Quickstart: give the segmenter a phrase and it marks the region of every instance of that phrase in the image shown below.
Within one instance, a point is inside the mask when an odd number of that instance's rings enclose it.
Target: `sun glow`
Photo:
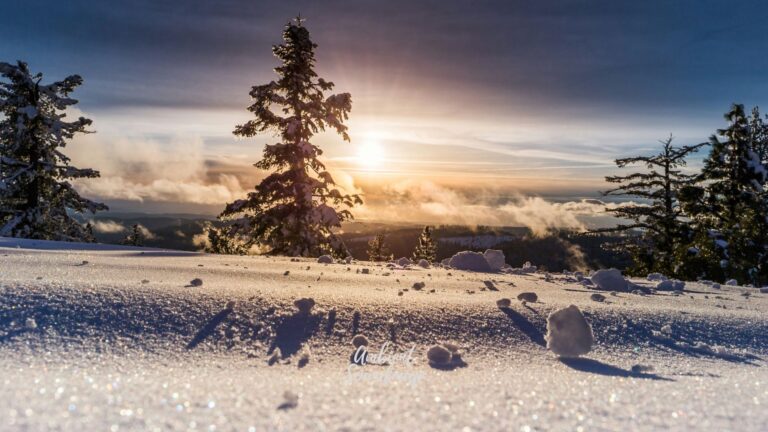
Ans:
[[[374,140],[368,139],[358,149],[356,158],[358,164],[367,169],[375,169],[381,166],[384,160],[385,154],[384,150],[380,143]]]

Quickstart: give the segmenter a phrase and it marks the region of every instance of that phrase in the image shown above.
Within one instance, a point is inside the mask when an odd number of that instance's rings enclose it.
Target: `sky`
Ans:
[[[317,73],[336,84],[335,91],[352,93],[353,107],[349,121],[351,144],[329,133],[316,137],[335,179],[345,189],[364,194],[366,205],[353,211],[360,219],[444,223],[576,225],[599,215],[603,205],[593,201],[606,186],[603,176],[619,172],[612,166],[615,158],[657,152],[660,140],[672,134],[679,145],[702,142],[724,123],[722,115],[734,101],[750,106],[768,104],[767,3],[763,1],[548,1],[277,1],[227,0],[143,1],[65,1],[9,0],[0,16],[0,61],[25,60],[49,82],[77,72],[86,82],[76,93],[79,113],[93,119],[96,133],[78,138],[66,150],[78,166],[99,169],[103,178],[76,184],[84,195],[106,201],[117,211],[217,214],[225,203],[244,196],[264,175],[252,167],[272,136],[242,139],[232,136],[234,126],[248,120],[249,88],[275,79],[271,46],[280,42],[282,27],[300,12],[316,43]],[[690,161],[693,170],[705,152]]]

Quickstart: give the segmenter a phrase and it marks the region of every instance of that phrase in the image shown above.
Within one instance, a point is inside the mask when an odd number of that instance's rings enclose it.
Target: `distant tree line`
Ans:
[[[611,247],[628,251],[634,260],[630,270],[634,275],[655,272],[689,280],[699,278],[720,281],[731,279],[756,285],[768,282],[768,152],[768,127],[756,106],[748,116],[742,105],[734,104],[724,116],[728,126],[715,132],[707,142],[691,146],[672,146],[672,136],[663,141],[661,152],[651,156],[641,156],[615,160],[618,167],[639,166],[645,169],[623,176],[608,176],[605,180],[617,186],[603,193],[639,198],[639,201],[606,209],[617,217],[628,222],[600,232],[639,232],[639,235],[627,235],[622,242],[613,243]],[[687,156],[707,146],[711,149],[699,172],[684,171]]]

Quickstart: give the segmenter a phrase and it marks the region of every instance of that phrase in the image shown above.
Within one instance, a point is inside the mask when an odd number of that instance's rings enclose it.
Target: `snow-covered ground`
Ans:
[[[151,249],[87,246],[0,238],[0,430],[255,430],[743,430],[764,430],[768,420],[768,314],[768,296],[755,289],[687,283],[683,295],[661,292],[653,295],[605,294],[605,302],[591,300],[593,292],[561,275],[528,274],[514,275],[472,273],[442,269],[394,269],[368,263],[328,264],[284,258],[218,256]],[[559,360],[543,346],[548,313],[572,304],[579,306],[592,326],[596,340],[594,350],[579,360]],[[389,365],[350,366],[354,334],[365,334],[372,354],[384,345]],[[436,342],[454,342],[461,350],[461,363],[439,368],[429,366],[425,352]],[[317,303],[309,315],[298,314],[294,300],[311,297]],[[539,301],[525,304],[515,299],[521,292],[536,292]],[[513,300],[510,309],[499,309],[495,302],[503,297]]]

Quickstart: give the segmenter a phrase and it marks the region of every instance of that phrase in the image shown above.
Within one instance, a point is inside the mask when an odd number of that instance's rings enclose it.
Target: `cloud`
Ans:
[[[141,234],[145,240],[153,240],[159,238],[154,233],[144,226],[140,224],[138,224],[138,229]]]
[[[605,203],[599,200],[587,199],[560,203],[549,201],[541,197],[517,195],[500,202],[490,194],[485,194],[477,190],[467,192],[442,186],[429,181],[404,180],[388,186],[361,207],[352,210],[359,219],[420,223],[505,226],[526,226],[536,235],[542,235],[557,229],[586,230],[588,226],[587,219],[606,215],[605,209],[628,204]]]
[[[223,164],[204,155],[202,138],[195,136],[175,137],[166,142],[135,138],[102,139],[95,135],[79,136],[67,153],[72,158],[74,166],[93,168],[100,171],[102,177],[94,179],[79,179],[73,182],[81,193],[91,198],[106,200],[115,199],[135,201],[163,201],[202,204],[222,204],[244,196],[245,192],[238,175],[218,170]]]
[[[126,227],[123,225],[117,222],[109,220],[104,221],[95,221],[91,223],[95,232],[99,233],[112,234],[124,232],[126,231]]]

